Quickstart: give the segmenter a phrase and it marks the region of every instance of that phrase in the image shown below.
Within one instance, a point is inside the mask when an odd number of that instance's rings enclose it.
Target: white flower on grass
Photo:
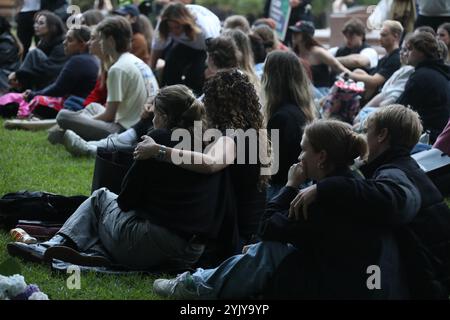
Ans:
[[[8,277],[7,277],[0,275],[0,299],[4,300],[8,300],[9,298],[14,297],[21,293],[25,290],[27,285],[26,284],[23,276],[16,274],[15,275]]]
[[[27,299],[30,300],[49,300],[48,296],[45,293],[41,292],[35,292]]]

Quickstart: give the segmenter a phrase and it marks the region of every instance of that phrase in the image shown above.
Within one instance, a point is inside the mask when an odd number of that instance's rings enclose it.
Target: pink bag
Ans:
[[[0,107],[11,103],[17,103],[19,106],[19,110],[17,116],[17,117],[22,118],[27,118],[31,113],[28,102],[26,102],[21,93],[9,93],[2,96],[0,96]]]
[[[448,155],[450,155],[450,118],[446,126],[442,132],[437,138],[433,146],[433,147],[438,149],[447,154]]]

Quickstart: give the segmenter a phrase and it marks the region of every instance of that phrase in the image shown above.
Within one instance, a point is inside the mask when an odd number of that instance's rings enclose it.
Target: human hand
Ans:
[[[308,208],[310,204],[316,200],[317,196],[317,188],[316,184],[306,188],[300,191],[299,193],[290,204],[289,213],[288,217],[291,219],[299,220],[302,213],[304,218],[306,221],[308,218]]]
[[[144,106],[141,116],[141,119],[146,119],[150,117],[153,117],[154,107],[154,105],[153,100],[148,100]]]
[[[22,94],[23,97],[25,101],[29,101],[30,96],[32,92],[33,91],[29,89],[25,91]]]
[[[137,145],[133,153],[134,159],[137,160],[143,160],[155,157],[157,154],[159,149],[159,145],[150,137],[145,135],[141,138],[144,140],[137,144]]]
[[[294,163],[290,168],[288,172],[288,180],[286,186],[297,188],[303,183],[307,180],[306,175],[302,162],[298,163]]]

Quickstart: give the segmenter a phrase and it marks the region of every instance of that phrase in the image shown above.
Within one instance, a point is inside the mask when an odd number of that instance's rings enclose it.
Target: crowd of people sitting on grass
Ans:
[[[287,298],[292,299],[447,299],[450,295],[450,211],[441,193],[410,155],[433,148],[450,155],[450,4],[446,5],[440,24],[428,26],[423,15],[414,32],[406,33],[405,21],[385,20],[380,29],[380,47],[371,47],[366,40],[366,25],[354,17],[343,26],[343,46],[328,49],[315,38],[315,25],[306,18],[289,24],[289,42],[279,38],[274,20],[266,17],[250,22],[245,16],[233,15],[222,22],[210,9],[187,1],[163,1],[154,30],[149,19],[132,3],[107,13],[92,9],[82,14],[82,25],[68,28],[57,14],[32,7],[36,47],[31,49],[28,39],[23,46],[6,19],[0,17],[0,91],[0,115],[17,118],[4,121],[5,129],[48,130],[48,141],[55,145],[61,144],[74,156],[96,157],[100,151],[122,151],[132,160],[120,189],[114,193],[104,184],[79,206],[53,238],[39,244],[8,243],[8,253],[33,262],[61,261],[86,266],[149,272],[178,272],[177,278],[155,280],[152,290],[159,295],[183,299]],[[344,108],[349,105],[338,99],[350,99],[353,110],[344,118],[323,111],[329,106]],[[373,266],[382,272],[373,287],[368,279]],[[340,84],[360,91],[338,96]]]

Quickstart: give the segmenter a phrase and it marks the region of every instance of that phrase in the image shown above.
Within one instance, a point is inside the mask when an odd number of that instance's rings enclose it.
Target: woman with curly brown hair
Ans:
[[[197,5],[185,5],[182,3],[170,3],[165,8],[155,29],[155,35],[152,42],[152,50],[150,60],[150,67],[155,70],[158,59],[164,56],[165,62],[162,78],[162,86],[183,83],[193,89],[195,93],[199,94],[202,90],[204,80],[203,73],[205,68],[206,52],[206,39],[217,37],[220,32],[220,22],[216,15],[204,7]]]
[[[212,134],[214,141],[203,152],[194,152],[171,148],[158,144],[149,137],[144,137],[143,142],[139,143],[134,153],[136,159],[146,159],[158,156],[167,162],[173,163],[192,171],[209,174],[226,169],[229,173],[233,187],[233,193],[236,200],[237,215],[231,227],[237,224],[241,245],[234,245],[234,252],[240,250],[243,244],[249,244],[258,228],[260,219],[265,207],[265,188],[267,181],[264,165],[268,163],[267,158],[260,158],[260,154],[267,156],[268,145],[265,131],[263,135],[258,131],[264,128],[262,115],[260,111],[259,99],[253,86],[246,75],[237,69],[219,71],[204,84],[204,101],[209,128],[218,130],[219,135]],[[221,252],[224,254],[219,258],[224,258],[233,252]],[[252,140],[252,130],[257,141]],[[205,134],[212,133],[208,129]],[[230,246],[226,243],[220,245]]]

